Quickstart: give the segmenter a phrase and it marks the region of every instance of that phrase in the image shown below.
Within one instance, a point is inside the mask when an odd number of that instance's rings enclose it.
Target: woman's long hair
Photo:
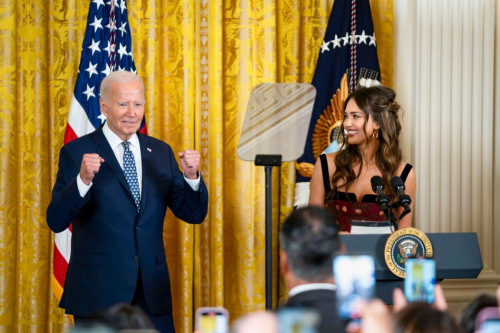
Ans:
[[[383,181],[386,189],[385,191],[389,196],[391,200],[395,200],[397,197],[390,184],[391,177],[395,176],[402,159],[401,149],[399,145],[399,138],[401,126],[398,116],[399,105],[395,100],[396,93],[391,89],[380,85],[375,87],[359,87],[346,98],[344,105],[344,112],[349,101],[353,99],[366,116],[364,127],[364,132],[368,144],[369,138],[366,132],[366,127],[369,116],[380,127],[378,136],[379,146],[375,154],[375,164],[381,172]],[[361,174],[363,165],[362,160],[362,153],[357,145],[352,145],[348,143],[348,137],[344,129],[344,124],[342,123],[340,131],[344,137],[342,147],[335,157],[335,161],[336,169],[331,179],[332,190],[332,194],[341,189],[347,192],[350,186]],[[353,166],[360,165],[358,174],[354,173]]]

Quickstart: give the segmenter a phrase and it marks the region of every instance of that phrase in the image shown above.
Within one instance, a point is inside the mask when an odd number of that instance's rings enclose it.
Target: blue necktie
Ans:
[[[130,188],[137,208],[137,213],[140,209],[140,190],[139,186],[137,173],[134,156],[132,152],[129,147],[131,143],[127,141],[122,143],[124,149],[123,164],[125,177]]]

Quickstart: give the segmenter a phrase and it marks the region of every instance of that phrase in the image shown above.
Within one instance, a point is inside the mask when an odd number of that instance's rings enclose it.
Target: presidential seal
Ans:
[[[384,254],[385,261],[390,271],[397,276],[403,278],[405,277],[405,263],[408,258],[421,257],[431,258],[433,254],[432,244],[426,235],[420,230],[413,228],[404,228],[406,229],[401,229],[391,234],[387,240],[385,247]]]

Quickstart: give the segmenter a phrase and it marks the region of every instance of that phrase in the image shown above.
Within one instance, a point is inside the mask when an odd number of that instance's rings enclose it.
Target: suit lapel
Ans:
[[[130,196],[133,201],[133,196],[131,192],[130,188],[127,182],[123,171],[118,162],[114,153],[109,144],[102,131],[102,125],[94,133],[94,141],[98,146],[96,150],[100,157],[105,160],[104,164],[113,172],[119,181]]]
[[[139,132],[137,134],[139,138],[141,152],[142,166],[142,184],[140,214],[141,215],[145,208],[147,202],[149,190],[151,174],[151,168],[153,160],[153,156],[154,152],[148,145],[148,138],[144,135]]]

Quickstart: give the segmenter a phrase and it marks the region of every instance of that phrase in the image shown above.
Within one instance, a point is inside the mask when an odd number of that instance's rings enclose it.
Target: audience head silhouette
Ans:
[[[340,250],[340,245],[337,225],[334,216],[328,211],[322,208],[312,206],[292,212],[283,225],[280,237],[281,246],[282,246],[281,264],[287,280],[287,275],[291,274],[295,280],[300,280],[306,282],[324,282],[333,278],[332,255]]]
[[[453,317],[449,313],[436,309],[432,304],[421,302],[417,302],[408,304],[406,307],[396,314],[393,333],[462,333],[463,331],[459,325],[455,321]]]

